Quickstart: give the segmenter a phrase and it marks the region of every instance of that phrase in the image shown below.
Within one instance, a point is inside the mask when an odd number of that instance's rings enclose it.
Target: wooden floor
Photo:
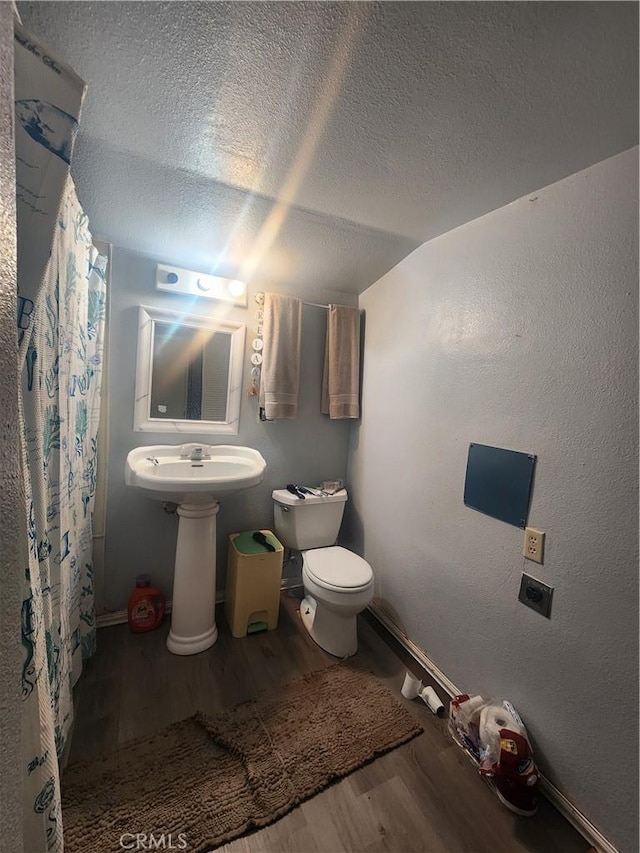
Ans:
[[[424,734],[355,772],[309,800],[271,826],[221,847],[223,853],[339,853],[343,851],[453,853],[525,853],[586,853],[590,847],[545,799],[536,818],[520,818],[502,806],[458,747],[452,743],[443,720],[433,717],[422,702],[404,700],[399,693],[407,666],[400,649],[382,639],[370,618],[359,620],[359,658],[398,695],[424,725]],[[298,592],[283,593],[278,630],[233,640],[221,610],[218,615],[219,639],[214,648],[193,657],[172,656],[164,645],[169,626],[149,634],[132,635],[125,625],[99,630],[98,649],[78,687],[78,709],[69,762],[89,759],[134,738],[150,734],[199,710],[210,714],[231,707],[267,688],[335,661],[316,646],[303,629],[297,612]],[[411,667],[415,675],[423,676],[414,661]]]

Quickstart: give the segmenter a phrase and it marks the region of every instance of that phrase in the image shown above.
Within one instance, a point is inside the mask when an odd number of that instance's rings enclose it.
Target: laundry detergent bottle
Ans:
[[[157,629],[162,623],[165,611],[165,597],[159,589],[151,585],[150,574],[141,574],[136,577],[136,586],[130,594],[128,604],[128,620],[131,631],[135,633],[139,633]]]

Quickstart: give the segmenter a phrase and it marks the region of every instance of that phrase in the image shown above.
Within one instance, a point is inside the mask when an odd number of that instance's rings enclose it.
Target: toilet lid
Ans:
[[[369,564],[356,554],[342,547],[336,546],[314,549],[304,552],[304,564],[310,576],[321,584],[329,585],[333,587],[353,589],[366,586],[373,578],[373,573]]]

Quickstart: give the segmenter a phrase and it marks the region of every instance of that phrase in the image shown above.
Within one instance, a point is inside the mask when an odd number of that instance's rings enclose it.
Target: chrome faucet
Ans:
[[[196,446],[192,448],[189,458],[192,461],[200,461],[207,458],[210,458],[210,454],[206,452],[202,446]]]

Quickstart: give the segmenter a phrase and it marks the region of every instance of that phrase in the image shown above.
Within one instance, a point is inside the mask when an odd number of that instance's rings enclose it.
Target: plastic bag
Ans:
[[[524,724],[513,705],[507,700],[486,700],[481,697],[464,694],[454,697],[450,704],[449,728],[453,738],[467,753],[478,767],[480,773],[492,787],[499,798],[508,808],[521,815],[530,816],[536,813],[538,801],[537,793],[539,774],[533,758],[533,753]]]

